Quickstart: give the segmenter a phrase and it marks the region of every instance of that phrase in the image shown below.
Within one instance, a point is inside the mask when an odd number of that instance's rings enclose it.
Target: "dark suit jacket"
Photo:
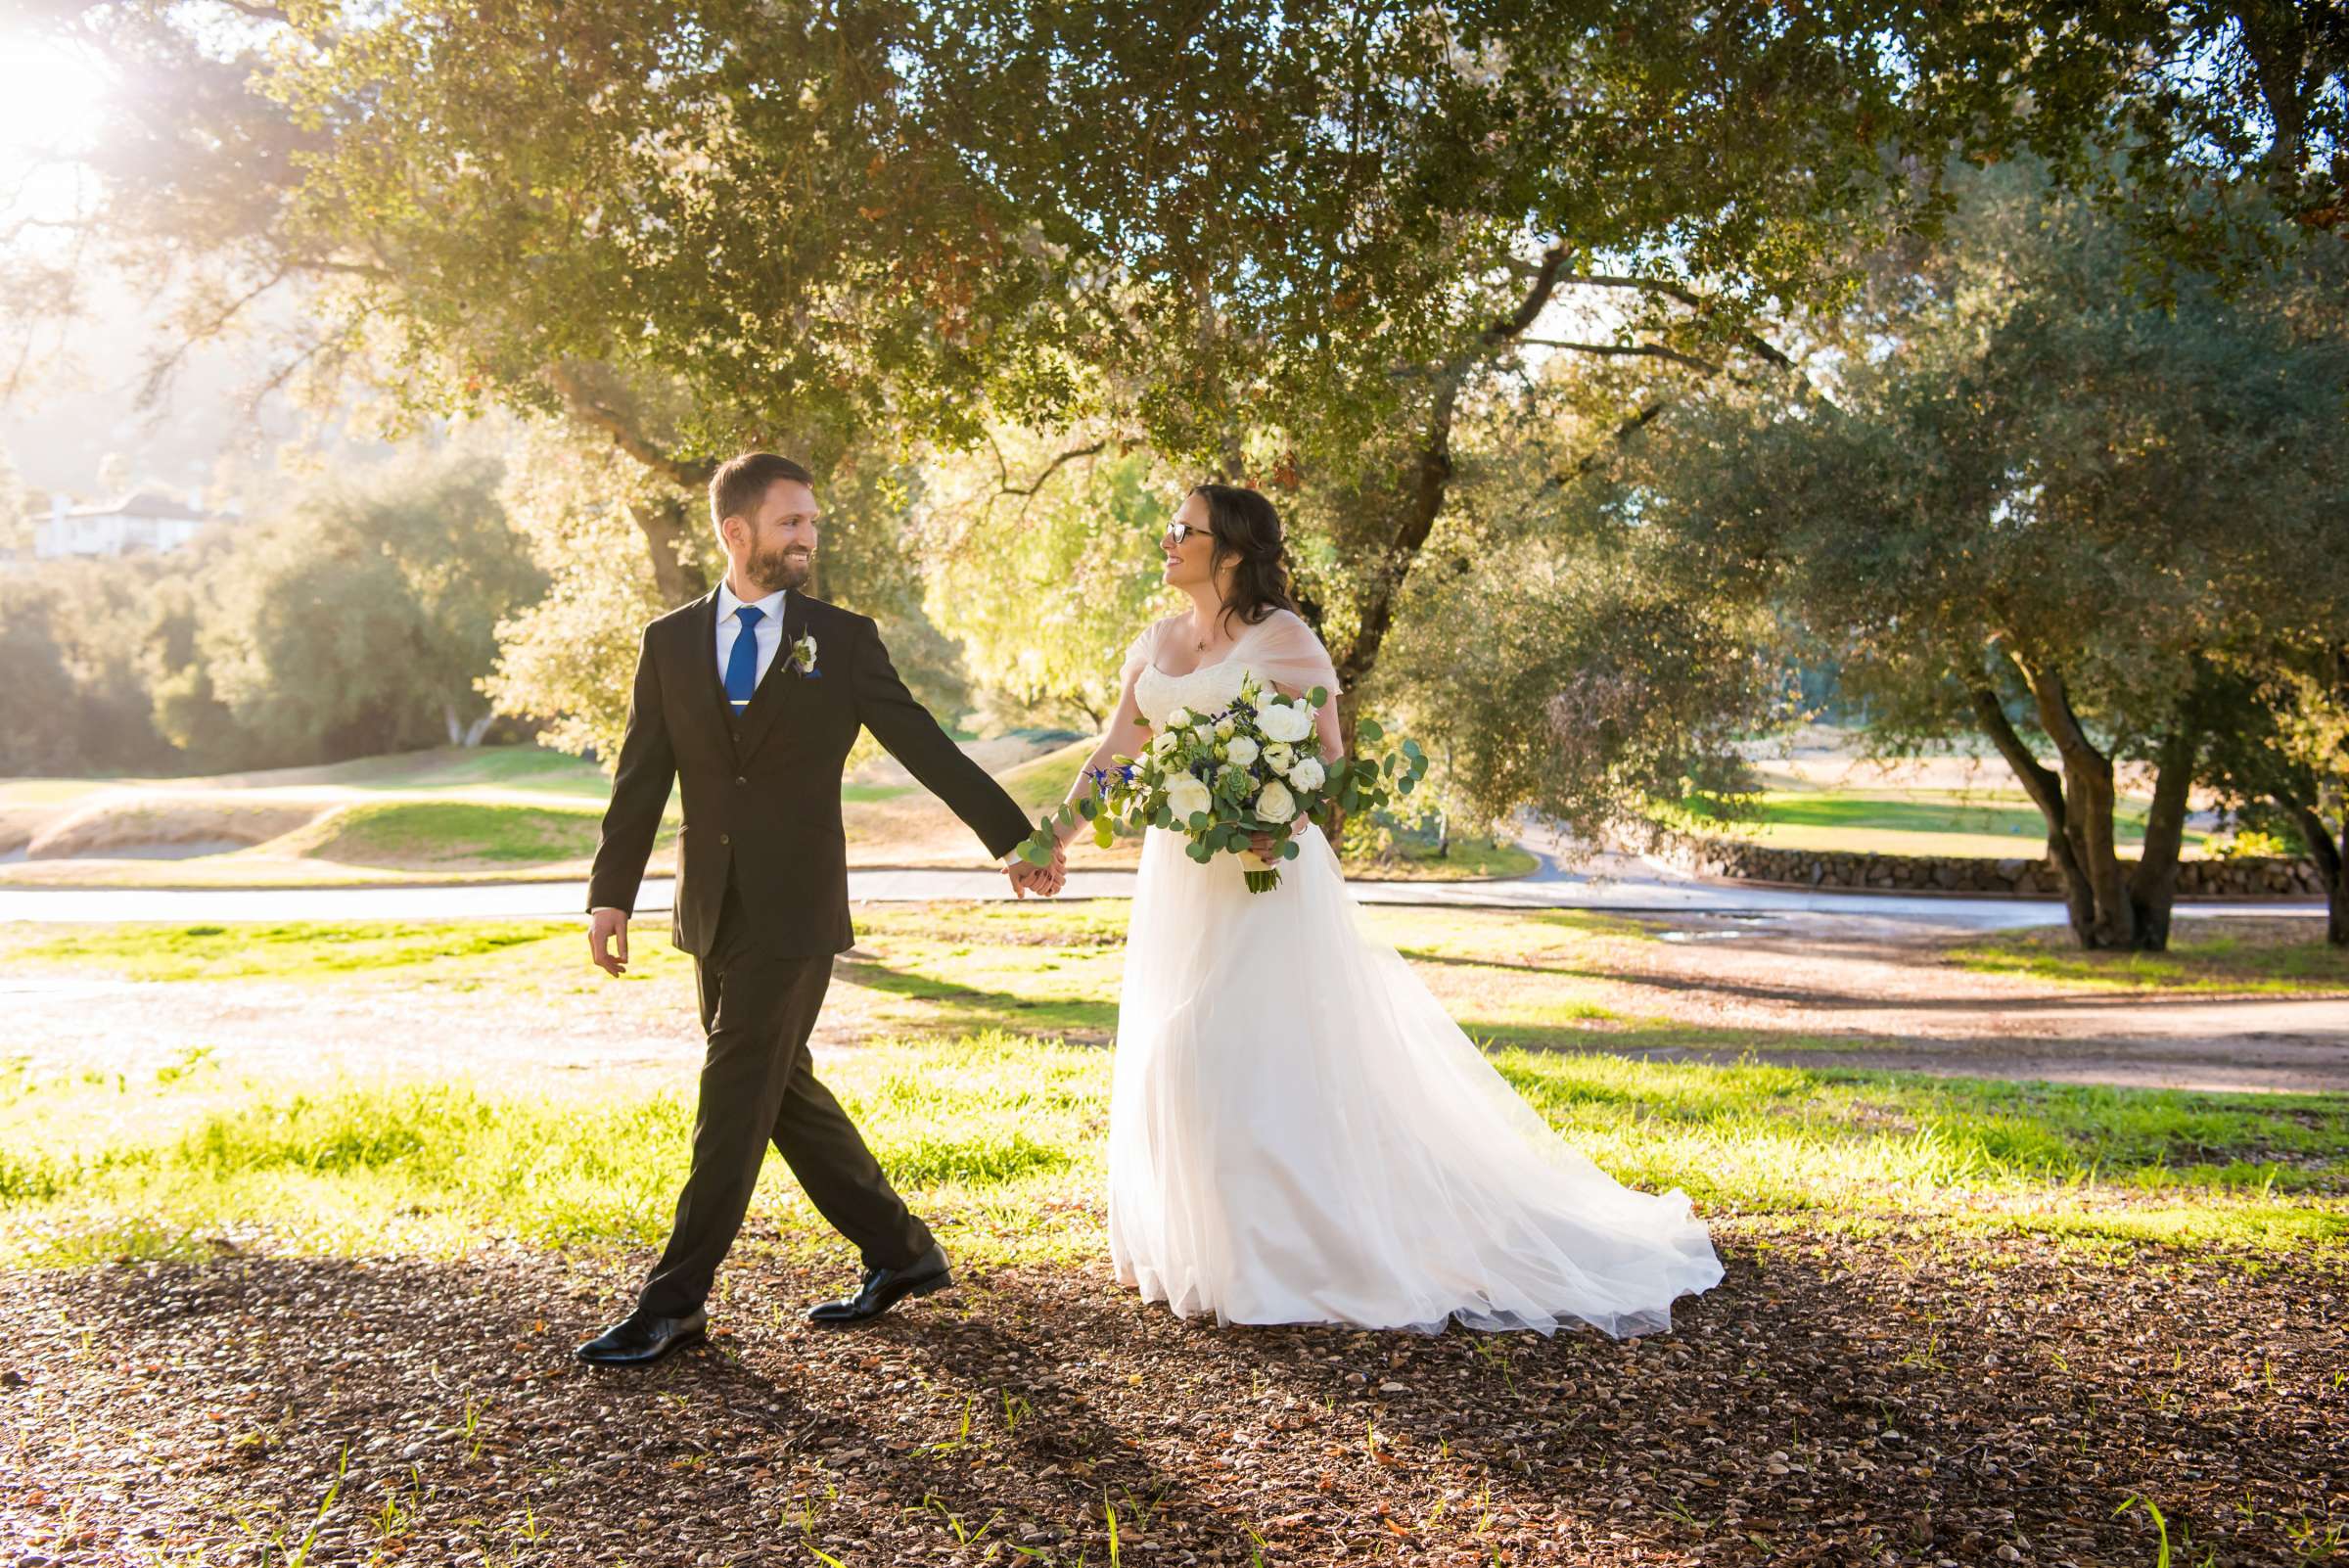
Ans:
[[[795,592],[786,597],[782,647],[739,719],[729,707],[715,659],[715,592],[656,620],[644,630],[625,731],[589,885],[588,906],[631,910],[674,778],[682,781],[683,814],[672,932],[674,944],[702,958],[710,952],[730,875],[760,948],[776,956],[808,956],[845,951],[854,941],[848,908],[841,791],[844,762],[861,725],[974,830],[998,859],[1033,830],[1019,806],[952,742],[898,678],[873,621]],[[817,639],[816,674],[805,676],[790,667],[791,646],[805,633]]]

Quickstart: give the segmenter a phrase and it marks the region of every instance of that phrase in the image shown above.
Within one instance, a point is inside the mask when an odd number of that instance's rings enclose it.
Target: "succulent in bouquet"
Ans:
[[[1425,773],[1426,758],[1415,740],[1383,749],[1383,728],[1366,717],[1357,725],[1358,756],[1323,759],[1315,715],[1330,700],[1326,688],[1317,686],[1298,698],[1284,698],[1249,676],[1229,708],[1211,715],[1176,708],[1136,757],[1115,757],[1111,767],[1087,770],[1088,789],[1044,817],[1018,852],[1033,864],[1050,864],[1060,829],[1088,821],[1097,844],[1106,849],[1119,827],[1177,831],[1188,837],[1187,854],[1204,865],[1220,853],[1239,854],[1251,892],[1267,892],[1279,884],[1278,862],[1298,856],[1297,828],[1310,819],[1329,833],[1339,814],[1383,809],[1412,791]],[[1271,839],[1270,860],[1254,853],[1253,840],[1261,832]]]

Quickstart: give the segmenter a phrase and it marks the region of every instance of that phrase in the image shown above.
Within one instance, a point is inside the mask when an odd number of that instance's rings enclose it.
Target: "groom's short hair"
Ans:
[[[770,485],[781,481],[793,481],[812,486],[812,474],[802,464],[775,453],[757,451],[737,455],[719,466],[709,483],[713,527],[719,527],[726,517],[736,515],[751,516]]]

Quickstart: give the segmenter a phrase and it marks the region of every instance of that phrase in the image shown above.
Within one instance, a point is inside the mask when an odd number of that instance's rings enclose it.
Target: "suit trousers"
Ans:
[[[858,1247],[865,1268],[904,1268],[933,1246],[932,1233],[896,1193],[848,1114],[814,1076],[808,1041],[831,978],[832,955],[779,957],[761,951],[730,881],[712,948],[696,965],[700,1012],[708,1042],[700,1083],[690,1169],[668,1244],[640,1295],[638,1310],[657,1316],[682,1316],[702,1305],[746,1215],[770,1140],[822,1217]]]

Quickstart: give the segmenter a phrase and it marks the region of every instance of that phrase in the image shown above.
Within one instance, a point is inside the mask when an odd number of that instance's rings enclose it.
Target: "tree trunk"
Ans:
[[[2062,670],[2051,663],[2026,663],[2009,649],[2006,653],[2030,689],[2041,728],[2054,741],[2061,764],[2060,775],[2040,763],[2006,718],[1994,691],[1984,685],[1969,693],[1978,722],[2005,759],[2049,825],[2049,854],[2063,879],[2069,923],[2082,947],[2092,949],[2159,950],[2166,946],[2188,794],[2199,746],[2193,732],[2183,725],[2164,743],[2143,854],[2134,872],[2118,856],[2114,828],[2116,794],[2113,761],[2093,743],[2072,707]]]
[[[2075,916],[2074,927],[2083,946],[2093,949],[2132,949],[2142,945],[2127,874],[2117,853],[2114,832],[2115,784],[2112,761],[2090,740],[2069,701],[2068,688],[2060,669],[2052,664],[2029,664],[2015,660],[2032,694],[2041,727],[2055,744],[2062,766],[2065,806],[2062,828],[2088,896],[2090,919],[2084,929]]]
[[[484,735],[496,716],[494,711],[486,712],[469,722],[460,718],[458,707],[454,701],[444,700],[442,706],[449,745],[467,749],[478,747]]]
[[[1339,708],[1341,734],[1347,755],[1354,755],[1362,690],[1375,668],[1385,637],[1391,629],[1402,589],[1442,510],[1453,470],[1449,443],[1459,386],[1456,379],[1447,383],[1436,397],[1424,441],[1412,455],[1401,478],[1403,492],[1393,532],[1379,545],[1379,560],[1361,591],[1356,633],[1343,646],[1330,650],[1340,687]],[[1309,620],[1319,621],[1319,607],[1309,605]]]
[[[2067,829],[2067,811],[2061,776],[2041,764],[2006,717],[1997,695],[1987,687],[1974,687],[1969,693],[1979,725],[1995,744],[2042,814],[2048,828],[2047,855],[2062,877],[2069,924],[2084,945],[2096,923],[2092,887],[2076,855]]]
[[[1433,372],[1433,395],[1424,438],[1401,476],[1404,496],[1396,529],[1380,548],[1378,563],[1363,593],[1356,634],[1344,648],[1330,650],[1342,689],[1339,701],[1341,734],[1349,756],[1354,752],[1361,686],[1372,673],[1405,581],[1444,506],[1454,471],[1450,446],[1457,400],[1475,364],[1521,339],[1547,303],[1574,253],[1562,242],[1548,245],[1527,294],[1507,315],[1487,322],[1468,351]],[[1318,607],[1307,605],[1316,634],[1324,633]]]
[[[547,379],[581,425],[604,432],[627,455],[688,493],[708,484],[716,465],[709,461],[679,459],[646,427],[637,401],[611,368],[590,362],[558,362],[547,367]],[[672,496],[629,507],[631,517],[647,539],[659,593],[664,603],[674,608],[706,593],[712,588],[701,560],[687,502]]]
[[[2318,807],[2280,794],[2275,803],[2293,819],[2325,883],[2327,901],[2327,942],[2336,946],[2349,946],[2349,802],[2342,803],[2342,829],[2337,843]]]
[[[710,591],[711,584],[701,560],[696,536],[682,500],[668,499],[631,506],[630,515],[646,538],[659,593],[664,604],[672,607],[682,605]]]
[[[2129,893],[2137,935],[2136,945],[2142,950],[2165,951],[2169,936],[2188,797],[2200,749],[2197,735],[2182,719],[2164,739],[2158,753],[2155,786],[2138,866],[2130,878]]]

